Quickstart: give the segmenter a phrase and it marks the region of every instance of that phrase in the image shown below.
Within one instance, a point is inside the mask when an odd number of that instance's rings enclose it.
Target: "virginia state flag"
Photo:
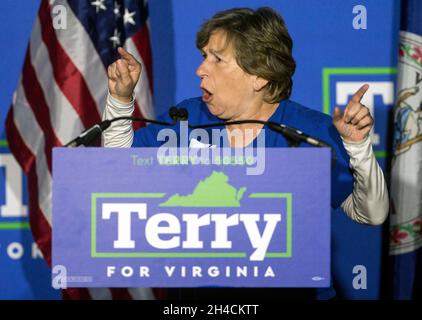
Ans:
[[[421,298],[422,294],[422,145],[422,0],[402,0],[398,79],[397,102],[394,112],[394,126],[393,155],[391,177],[391,188],[390,243],[390,252],[393,270],[393,299],[410,299]]]

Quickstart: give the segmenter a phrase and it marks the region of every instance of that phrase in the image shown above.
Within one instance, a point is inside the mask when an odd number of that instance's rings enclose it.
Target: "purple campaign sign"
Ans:
[[[167,157],[157,156],[158,148],[115,149],[111,148],[55,148],[53,154],[53,283],[59,275],[68,287],[196,287],[213,286],[236,287],[328,287],[330,282],[330,155],[329,149],[267,149],[253,166],[246,157],[236,155],[229,159],[215,149],[201,158],[178,156]],[[246,169],[258,165],[259,161],[262,171],[252,176]]]

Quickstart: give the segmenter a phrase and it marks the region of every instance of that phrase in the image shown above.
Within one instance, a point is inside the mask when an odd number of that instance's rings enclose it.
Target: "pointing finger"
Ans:
[[[351,101],[353,102],[357,102],[359,103],[366,92],[368,90],[369,86],[370,85],[366,84],[361,87],[360,88],[352,97]]]
[[[122,59],[124,59],[127,63],[131,65],[135,65],[138,64],[137,60],[128,52],[123,48],[121,47],[118,48],[118,53],[120,54]]]

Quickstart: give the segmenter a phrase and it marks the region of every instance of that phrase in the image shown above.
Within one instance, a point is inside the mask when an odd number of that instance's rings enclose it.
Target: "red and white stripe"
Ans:
[[[67,30],[55,30],[52,25],[50,0],[42,0],[40,9],[34,25],[24,63],[22,74],[6,122],[6,133],[10,149],[28,177],[30,224],[34,238],[48,263],[51,267],[51,244],[52,198],[51,194],[52,178],[52,148],[61,146],[72,139],[85,129],[99,122],[104,108],[107,94],[107,77],[106,70],[88,35],[69,7],[67,11]],[[126,41],[125,46],[142,64],[144,72],[135,92],[136,100],[135,116],[154,117],[152,104],[151,75],[151,56],[149,46],[149,29],[145,27],[137,35]],[[154,299],[153,291],[147,288],[113,289],[104,288],[86,289],[73,288],[64,290],[64,298],[73,299]],[[53,3],[67,6],[67,1],[56,1]],[[141,46],[137,41],[144,41]]]

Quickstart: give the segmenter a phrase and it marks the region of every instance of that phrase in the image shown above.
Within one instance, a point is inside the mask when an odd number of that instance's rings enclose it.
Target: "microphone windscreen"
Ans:
[[[172,120],[176,121],[178,117],[178,112],[179,112],[177,108],[174,106],[172,106],[169,110],[169,115]]]
[[[188,113],[187,109],[183,108],[180,108],[178,114],[178,118],[182,121],[184,121],[188,119]]]

